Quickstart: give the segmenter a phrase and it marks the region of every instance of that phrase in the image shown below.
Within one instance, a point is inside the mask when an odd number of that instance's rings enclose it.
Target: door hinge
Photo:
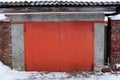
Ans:
[[[24,26],[24,32],[26,32],[26,26]]]

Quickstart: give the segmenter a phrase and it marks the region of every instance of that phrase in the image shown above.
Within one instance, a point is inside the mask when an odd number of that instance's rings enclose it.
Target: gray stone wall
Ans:
[[[13,24],[12,27],[12,65],[14,69],[20,70],[24,70],[24,36],[23,25],[21,24]]]
[[[62,12],[60,13],[46,13],[32,14],[11,14],[12,16],[12,21],[95,21],[104,20],[104,14],[100,13],[71,13],[67,12],[67,13]]]
[[[105,27],[104,28],[105,24],[101,23],[95,23],[94,28],[94,64],[95,70],[101,70],[99,69],[103,68],[104,64],[104,48],[105,50],[104,45],[104,41]]]

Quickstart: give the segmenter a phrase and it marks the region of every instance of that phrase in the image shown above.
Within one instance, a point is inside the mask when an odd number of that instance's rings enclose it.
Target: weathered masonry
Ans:
[[[7,55],[10,55],[8,59],[9,63],[13,65],[10,66],[18,70],[26,70],[31,71],[29,70],[46,71],[86,71],[99,70],[104,67],[105,64],[109,62],[115,64],[112,59],[110,55],[109,57],[107,51],[108,50],[107,46],[109,45],[106,40],[106,31],[105,27],[108,23],[104,21],[105,16],[110,15],[112,14],[104,13],[105,12],[111,12],[115,11],[117,12],[113,14],[117,14],[119,11],[119,2],[106,2],[93,2],[68,2],[50,1],[44,2],[45,1],[38,2],[40,1],[36,2],[32,1],[34,2],[22,2],[20,5],[20,2],[15,2],[17,3],[11,2],[9,6],[9,4],[3,2],[1,6],[1,13],[4,13],[5,15],[9,15],[11,16],[12,22],[8,23],[12,23],[11,27],[7,26],[11,35],[7,35],[11,38],[10,39],[6,38],[12,44],[8,47],[11,49]],[[0,59],[6,64],[7,62],[6,63],[7,58],[2,58],[3,56],[6,52],[2,52],[1,55]],[[1,51],[5,49],[1,48],[0,47]],[[111,60],[109,61],[106,60]]]
[[[5,62],[3,63],[11,67],[12,65],[11,60],[12,62],[11,57],[12,59],[12,55],[11,52],[12,54],[11,41],[11,19],[6,19],[8,20],[4,19],[2,20],[0,20],[0,60],[3,62]]]
[[[111,62],[112,64],[119,63],[120,63],[120,35],[119,37],[120,31],[120,21],[118,20],[111,20],[112,24],[111,22],[111,51],[110,49],[111,53]]]

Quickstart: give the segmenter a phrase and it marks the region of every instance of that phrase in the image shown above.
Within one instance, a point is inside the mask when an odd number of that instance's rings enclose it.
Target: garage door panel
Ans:
[[[25,52],[25,70],[32,70],[33,66],[34,65],[30,65],[33,64],[33,59],[32,61],[33,57],[32,54],[31,54],[28,56],[29,53],[33,53],[32,48],[33,50],[33,46],[31,46],[32,42],[32,39],[33,35],[31,33],[32,30],[30,26],[28,30],[29,30],[26,35],[26,30],[24,34],[25,42],[24,40],[25,44],[25,50],[24,48]],[[28,24],[26,24],[25,27],[25,29],[30,25]],[[27,36],[30,35],[32,36]]]
[[[47,23],[43,22],[37,23],[33,22],[35,23],[29,23],[29,26],[26,26],[26,35],[27,35],[29,39],[28,38],[26,42],[30,42],[25,45],[27,45],[26,47],[32,46],[32,49],[26,50],[30,52],[26,52],[26,58],[27,60],[32,54],[32,63],[29,64],[33,65],[33,67],[29,67],[33,69],[31,70],[38,70],[43,71],[41,70],[46,71],[51,70],[51,68],[54,70],[58,70],[58,24],[54,23]],[[27,62],[28,64],[29,62],[29,61],[28,59]],[[32,30],[32,31],[30,30],[31,28]],[[28,66],[27,64],[26,66]]]
[[[89,63],[88,59],[88,57],[90,61],[93,62],[92,58],[94,57],[92,57],[87,55],[92,54],[93,54],[93,50],[92,52],[91,50],[93,46],[92,45],[94,44],[88,44],[93,42],[91,41],[94,39],[88,37],[92,37],[94,36],[88,34],[92,34],[91,31],[92,29],[91,28],[94,26],[91,24],[90,23],[88,27],[86,24],[88,23],[84,22],[62,22],[61,25],[61,30],[60,28],[61,32],[60,34],[61,38],[61,59],[60,57],[61,61],[61,70],[64,71],[71,71],[75,70],[73,71],[79,71],[77,70],[83,71],[87,69],[87,70],[91,70],[91,65],[88,67],[87,65],[89,64],[88,61]],[[92,47],[91,48],[91,49],[88,48]],[[68,68],[69,66],[69,70]],[[90,30],[90,33],[89,31]]]

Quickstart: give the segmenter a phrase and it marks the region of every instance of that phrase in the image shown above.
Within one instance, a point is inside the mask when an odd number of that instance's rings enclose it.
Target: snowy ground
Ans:
[[[120,80],[120,74],[119,72],[115,73],[110,73],[94,72],[81,72],[75,73],[74,71],[74,73],[58,72],[29,72],[19,71],[13,70],[8,67],[1,62],[0,63],[0,80]]]

